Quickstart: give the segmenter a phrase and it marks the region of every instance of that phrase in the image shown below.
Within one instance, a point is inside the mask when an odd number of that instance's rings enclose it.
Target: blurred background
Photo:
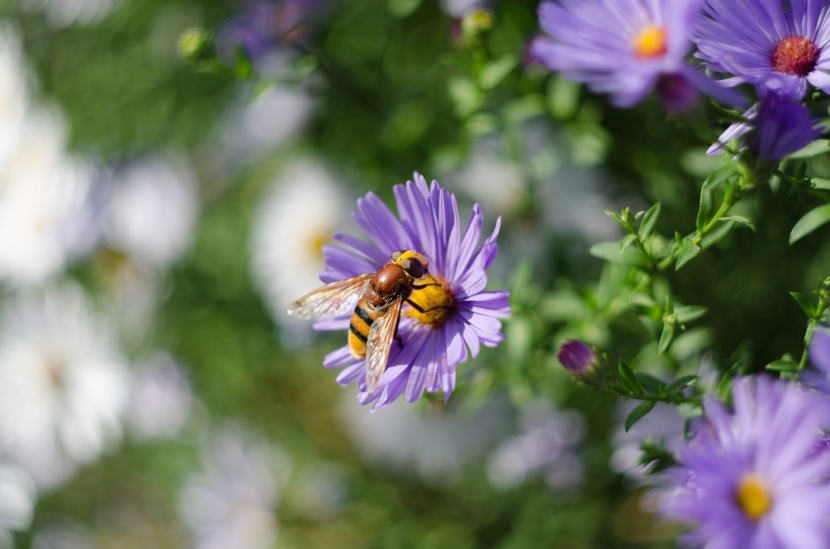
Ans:
[[[324,0],[3,0],[0,4],[0,547],[51,549],[193,548],[206,549],[413,547],[498,548],[671,546],[676,529],[653,519],[637,456],[647,436],[676,440],[684,421],[674,408],[656,410],[627,435],[620,424],[631,406],[574,384],[555,359],[556,348],[568,336],[616,349],[634,364],[658,373],[668,366],[713,364],[739,350],[750,364],[764,364],[799,346],[805,324],[796,305],[768,295],[813,289],[830,246],[816,237],[791,250],[785,241],[798,212],[769,206],[779,198],[760,193],[747,217],[765,217],[756,234],[738,231],[719,249],[674,275],[675,288],[693,304],[709,305],[708,326],[690,329],[669,355],[658,357],[646,327],[625,322],[609,325],[597,316],[614,294],[614,272],[587,252],[595,242],[619,238],[618,229],[602,210],[643,209],[660,200],[666,225],[693,228],[700,182],[720,161],[703,155],[718,130],[702,124],[704,106],[682,117],[668,116],[653,99],[625,112],[528,62],[526,44],[537,32],[536,1]],[[321,363],[324,355],[344,343],[345,334],[321,334],[283,314],[288,303],[319,284],[323,246],[338,231],[360,234],[350,219],[357,198],[372,190],[393,205],[392,186],[410,179],[415,170],[457,194],[463,218],[474,202],[482,205],[487,235],[501,215],[500,255],[490,271],[490,287],[510,289],[514,316],[505,323],[506,342],[458,368],[458,388],[446,405],[440,395],[368,413]],[[752,278],[754,266],[783,265],[767,279]]]

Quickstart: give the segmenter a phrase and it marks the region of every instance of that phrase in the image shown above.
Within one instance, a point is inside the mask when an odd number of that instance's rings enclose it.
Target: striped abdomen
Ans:
[[[367,341],[370,329],[375,320],[383,316],[387,308],[379,309],[371,306],[368,302],[365,296],[358,301],[351,318],[348,336],[348,345],[353,355],[357,358],[363,358],[366,356]]]

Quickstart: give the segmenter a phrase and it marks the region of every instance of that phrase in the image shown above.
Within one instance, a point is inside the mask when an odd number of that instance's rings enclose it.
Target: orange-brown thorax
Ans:
[[[374,322],[386,314],[389,305],[397,298],[407,299],[411,293],[414,280],[402,267],[392,260],[379,269],[373,277],[364,296],[358,301],[351,318],[348,336],[348,345],[353,355],[357,358],[362,358],[366,356],[367,342],[371,327]]]
[[[405,299],[409,296],[412,290],[413,279],[401,266],[394,262],[389,262],[376,272],[371,281],[365,296],[368,303],[375,308],[381,308],[386,306],[399,296]]]

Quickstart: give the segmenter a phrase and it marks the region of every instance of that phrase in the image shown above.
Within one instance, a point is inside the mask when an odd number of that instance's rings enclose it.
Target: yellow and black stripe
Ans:
[[[364,296],[358,302],[351,317],[348,336],[348,344],[353,355],[357,358],[362,358],[366,356],[366,350],[369,332],[373,323],[385,313],[385,310],[379,310],[371,307]]]

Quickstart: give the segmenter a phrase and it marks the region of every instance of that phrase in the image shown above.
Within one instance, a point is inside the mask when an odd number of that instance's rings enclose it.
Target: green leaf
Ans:
[[[623,253],[630,245],[636,241],[637,236],[633,234],[628,234],[621,240],[620,245],[620,253]]]
[[[676,264],[676,270],[678,270],[701,252],[701,248],[695,245],[691,240],[691,238],[684,239]]]
[[[639,232],[640,239],[644,241],[650,237],[661,212],[661,203],[658,202],[649,209],[644,216],[640,225]]]
[[[814,319],[816,315],[816,311],[815,307],[809,298],[797,292],[790,292],[790,294],[795,300],[809,318]]]
[[[668,349],[674,337],[676,326],[674,322],[669,321],[665,321],[663,328],[658,344],[658,354],[664,354]]]
[[[812,188],[822,190],[830,190],[830,179],[820,178],[816,177],[812,177],[810,180]]]
[[[457,115],[461,118],[466,118],[478,109],[483,102],[483,97],[481,92],[470,79],[463,77],[456,77],[449,80],[448,91],[453,102]]]
[[[623,220],[621,216],[615,212],[609,210],[605,210],[605,213],[615,221],[628,233],[628,227],[627,223]]]
[[[547,102],[549,110],[554,117],[559,120],[563,120],[573,118],[576,114],[580,105],[579,98],[580,98],[581,86],[560,76],[554,76],[550,81],[547,91]]]
[[[675,316],[678,324],[685,324],[701,317],[708,311],[708,308],[704,306],[684,306],[676,308],[675,312]]]
[[[794,373],[799,371],[799,363],[792,359],[783,359],[778,359],[766,365],[765,369],[773,371],[782,372],[787,372]]]
[[[633,395],[640,395],[644,394],[643,388],[633,371],[623,362],[619,360],[618,369],[623,386]]]
[[[732,216],[725,216],[720,218],[720,222],[727,221],[732,221],[744,225],[750,229],[754,232],[756,232],[756,229],[753,223],[746,217],[740,216],[730,215]]]
[[[703,249],[707,249],[727,236],[735,227],[736,223],[732,221],[726,221],[726,222],[718,224],[701,239],[700,246]]]
[[[643,401],[630,412],[626,418],[624,426],[626,432],[638,421],[651,411],[656,406],[656,401]]]
[[[508,54],[490,62],[484,67],[479,75],[479,84],[482,89],[487,90],[494,88],[498,84],[515,68],[518,63],[516,58],[513,54]]]
[[[648,373],[639,371],[634,373],[643,388],[646,394],[660,394],[665,384],[658,378]]]
[[[738,162],[730,162],[719,167],[712,171],[704,182],[702,186],[701,192],[714,190],[718,186],[724,183],[738,173]]]
[[[830,151],[830,140],[826,139],[820,139],[812,142],[798,151],[791,154],[788,158],[795,159],[805,159],[820,155]]]
[[[706,225],[713,217],[716,211],[713,191],[704,186],[701,191],[699,209],[696,220],[696,227],[698,231],[702,231]]]
[[[682,390],[695,382],[699,379],[699,375],[687,375],[676,379],[666,387],[666,392],[669,397],[673,397],[680,393]]]
[[[830,221],[830,204],[825,204],[814,209],[806,214],[796,223],[791,232],[789,239],[790,246],[812,232],[821,226]]]
[[[593,256],[604,260],[608,262],[618,264],[635,265],[643,263],[642,258],[634,249],[627,249],[621,252],[621,243],[613,241],[609,242],[597,243],[590,248],[590,252]]]

